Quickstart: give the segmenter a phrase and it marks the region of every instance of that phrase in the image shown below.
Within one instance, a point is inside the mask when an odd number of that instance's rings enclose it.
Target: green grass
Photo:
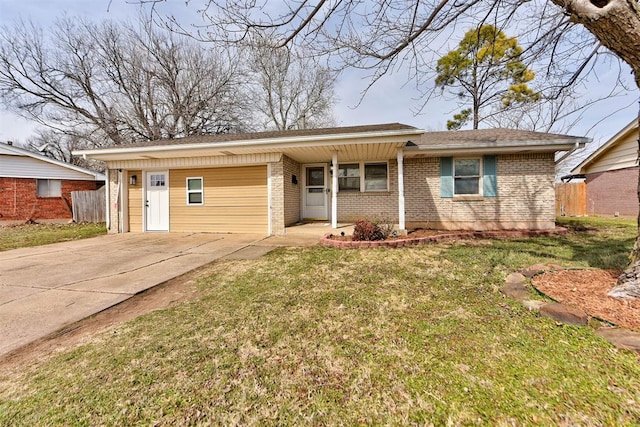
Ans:
[[[638,425],[640,418],[640,367],[637,354],[613,348],[589,327],[560,326],[503,297],[499,290],[507,273],[542,261],[571,266],[622,268],[635,231],[632,225],[614,222],[562,236],[515,240],[482,240],[398,249],[339,250],[321,247],[282,249],[255,261],[230,261],[219,263],[213,274],[200,283],[205,296],[196,301],[145,315],[96,337],[80,347],[17,373],[0,373],[0,425],[234,425],[535,425]],[[572,229],[594,227],[594,223],[582,221]]]
[[[104,234],[106,233],[105,223],[99,224],[31,224],[11,226],[4,226],[0,227],[0,251],[25,247],[37,246],[59,242],[82,239]]]

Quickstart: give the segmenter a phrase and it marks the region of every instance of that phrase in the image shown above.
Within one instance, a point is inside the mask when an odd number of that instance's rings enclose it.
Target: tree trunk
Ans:
[[[621,59],[631,66],[637,86],[640,90],[640,3],[636,0],[551,0],[570,14],[572,21],[582,24],[593,34],[597,37],[601,44],[609,49]],[[630,262],[626,270],[619,276],[617,285],[608,295],[620,298],[640,297],[640,212],[638,218],[638,230],[634,247],[630,255]],[[640,171],[637,191],[640,208]],[[640,156],[640,135],[638,141],[638,152]],[[640,124],[640,110],[637,117]]]
[[[618,278],[618,283],[607,295],[617,298],[640,298],[640,167],[639,169],[639,177],[638,181],[637,192],[639,203],[639,212],[637,220],[638,230],[635,241],[634,246],[630,255],[630,262],[626,269]],[[640,162],[640,132],[639,130],[638,141],[638,159]],[[640,109],[637,118],[640,130]]]

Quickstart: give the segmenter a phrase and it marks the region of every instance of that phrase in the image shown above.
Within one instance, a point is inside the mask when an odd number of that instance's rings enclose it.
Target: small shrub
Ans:
[[[384,240],[384,236],[379,226],[373,222],[366,219],[360,219],[356,221],[355,220],[354,231],[352,236],[352,240],[357,241],[371,241]]]
[[[373,223],[378,226],[382,234],[382,240],[386,239],[394,232],[395,222],[392,217],[386,214],[382,214],[373,219]]]

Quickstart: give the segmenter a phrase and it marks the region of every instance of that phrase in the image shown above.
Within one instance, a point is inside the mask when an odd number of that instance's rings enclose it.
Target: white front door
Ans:
[[[328,190],[326,165],[310,165],[304,167],[304,175],[303,214],[304,219],[309,219],[328,220]]]
[[[145,212],[146,231],[169,231],[169,201],[168,178],[168,171],[163,171],[157,172],[146,172]]]

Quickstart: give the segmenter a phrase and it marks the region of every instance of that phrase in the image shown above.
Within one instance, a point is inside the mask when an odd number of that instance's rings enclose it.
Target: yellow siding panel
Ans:
[[[142,222],[142,181],[143,183],[142,171],[138,170],[130,170],[127,175],[127,182],[129,182],[129,178],[133,175],[137,175],[137,186],[128,186],[128,207],[129,227],[129,231],[135,232],[139,232],[143,231]]]
[[[169,174],[170,196],[170,230],[176,232],[197,232],[266,233],[268,228],[267,171],[266,166],[250,166],[246,167],[172,170]],[[202,177],[204,189],[204,205],[187,205],[186,181],[187,177],[192,178]]]
[[[619,169],[636,166],[637,152],[637,132],[634,134],[633,132],[606,152],[602,157],[597,160],[587,168],[586,173],[593,173],[602,172],[610,170]]]

